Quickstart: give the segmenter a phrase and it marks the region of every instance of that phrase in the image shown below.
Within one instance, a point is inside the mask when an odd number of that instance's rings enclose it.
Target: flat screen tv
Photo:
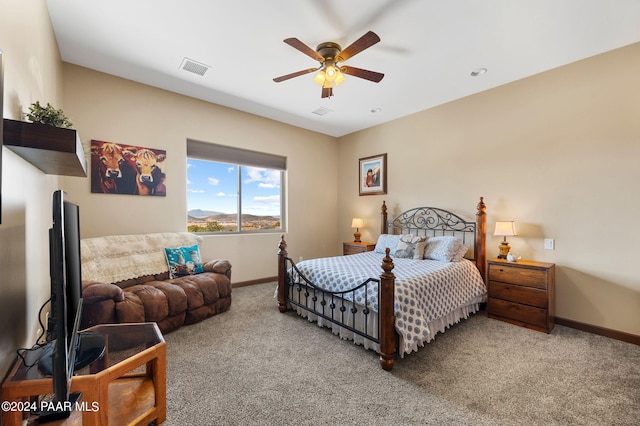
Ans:
[[[79,207],[65,199],[65,193],[60,190],[53,192],[52,201],[53,225],[49,232],[51,295],[51,307],[47,333],[50,340],[47,350],[40,360],[39,369],[46,375],[51,375],[53,383],[54,399],[46,411],[39,413],[41,421],[64,418],[69,416],[79,395],[70,395],[70,386],[76,363],[76,352],[78,348],[78,331],[82,305],[81,292],[81,263],[80,252]]]

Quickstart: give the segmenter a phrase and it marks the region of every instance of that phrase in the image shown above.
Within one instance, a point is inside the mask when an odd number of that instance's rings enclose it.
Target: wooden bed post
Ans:
[[[388,218],[387,217],[387,207],[384,200],[383,201],[381,208],[381,234],[386,234],[388,233],[387,222]]]
[[[287,310],[286,284],[285,280],[286,274],[286,258],[288,254],[287,249],[287,245],[283,234],[281,240],[279,244],[278,259],[278,286],[277,290],[278,306],[280,312],[284,314]]]
[[[476,265],[483,279],[486,280],[486,206],[483,200],[483,197],[480,197],[480,201],[477,205],[476,221],[477,225],[476,230],[476,245],[475,249]]]
[[[395,298],[394,294],[395,288],[395,277],[392,271],[394,267],[393,261],[390,255],[390,249],[386,247],[386,255],[381,266],[384,271],[381,275],[379,298],[379,330],[380,352],[380,365],[384,370],[389,371],[393,368],[395,362],[394,357],[397,345],[397,335],[395,329]]]

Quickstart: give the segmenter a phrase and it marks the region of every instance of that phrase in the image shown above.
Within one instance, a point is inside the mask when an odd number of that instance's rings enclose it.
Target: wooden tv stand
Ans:
[[[106,341],[106,350],[103,358],[76,372],[72,379],[71,392],[81,392],[82,396],[77,408],[67,420],[43,423],[47,425],[146,425],[152,422],[159,424],[166,420],[166,344],[163,337],[155,323],[138,323],[134,324],[108,324],[95,326],[87,330],[102,334]],[[36,367],[27,368],[18,357],[2,384],[2,424],[6,426],[21,425],[25,417],[37,421],[25,408],[42,404],[37,398],[53,392],[52,379],[42,377]]]

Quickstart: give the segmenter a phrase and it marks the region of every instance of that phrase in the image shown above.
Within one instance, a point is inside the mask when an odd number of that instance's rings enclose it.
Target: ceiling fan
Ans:
[[[318,45],[315,51],[305,44],[296,38],[288,38],[284,40],[285,43],[305,54],[320,63],[320,66],[316,68],[311,68],[274,78],[273,80],[278,83],[289,79],[317,71],[314,81],[322,86],[322,98],[332,97],[333,93],[333,86],[341,84],[344,80],[344,74],[350,75],[378,83],[382,80],[385,74],[359,68],[347,66],[337,64],[345,61],[380,41],[379,36],[373,32],[369,31],[353,43],[343,50],[339,44],[332,42],[325,42]]]

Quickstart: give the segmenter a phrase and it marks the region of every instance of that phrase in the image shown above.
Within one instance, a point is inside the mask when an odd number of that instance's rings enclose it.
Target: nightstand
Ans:
[[[555,304],[555,264],[523,260],[513,262],[495,258],[488,260],[487,277],[488,298],[487,309],[489,318],[497,319],[535,330],[550,333],[554,326]]]
[[[375,247],[375,243],[371,242],[343,242],[343,255],[348,255],[366,252],[369,251],[373,251]]]

